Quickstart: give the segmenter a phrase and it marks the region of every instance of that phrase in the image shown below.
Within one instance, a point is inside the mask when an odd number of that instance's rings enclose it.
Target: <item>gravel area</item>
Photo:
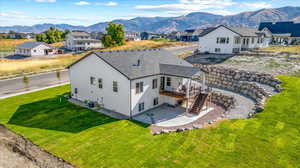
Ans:
[[[280,56],[235,56],[228,59],[222,63],[220,65],[224,67],[232,68],[236,68],[241,70],[254,71],[276,75],[280,74],[285,75],[291,75],[295,73],[300,71],[300,55],[287,56],[283,55],[278,55]]]

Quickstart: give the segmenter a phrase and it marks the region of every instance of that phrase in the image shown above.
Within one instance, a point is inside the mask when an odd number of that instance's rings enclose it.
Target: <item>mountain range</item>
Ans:
[[[113,20],[113,22],[121,24],[125,26],[126,31],[141,32],[145,31],[157,33],[167,33],[173,31],[182,31],[186,29],[197,28],[202,28],[214,26],[221,24],[233,26],[246,26],[253,27],[257,26],[261,22],[266,22],[291,21],[300,22],[300,7],[295,7],[287,6],[287,7],[257,10],[257,11],[244,12],[234,15],[230,15],[226,16],[211,14],[212,13],[197,12],[191,13],[184,16],[172,17],[137,17],[132,19],[126,20]],[[68,29],[71,30],[82,30],[90,32],[93,31],[104,31],[106,26],[107,26],[108,22],[101,22],[96,24],[88,26],[75,26],[67,24],[39,24],[31,26],[4,26],[0,27],[0,32],[7,32],[11,30],[19,32],[32,32],[37,33],[42,32],[46,30],[50,27],[55,27],[62,30]]]

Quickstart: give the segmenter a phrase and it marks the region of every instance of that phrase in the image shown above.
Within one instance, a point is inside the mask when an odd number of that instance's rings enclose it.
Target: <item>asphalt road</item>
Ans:
[[[0,99],[9,97],[28,92],[39,90],[46,88],[53,87],[59,85],[64,84],[69,82],[69,77],[68,72],[68,70],[61,71],[61,77],[60,81],[57,77],[56,72],[52,72],[39,74],[30,76],[28,76],[29,80],[28,79],[29,82],[27,86],[26,85],[23,81],[23,77],[20,77],[12,79],[4,80],[0,80]],[[188,51],[194,51],[197,47],[196,43],[195,45],[182,47],[176,47],[166,49],[168,50],[174,54],[179,54],[184,53]]]
[[[14,78],[14,79],[1,80],[0,83],[0,99],[16,95],[20,93],[32,91],[47,87],[54,86],[69,82],[69,78],[68,71],[64,70],[60,72],[61,76],[58,80],[56,72],[52,72],[39,74],[28,76],[28,85],[26,85],[23,81],[23,77]]]

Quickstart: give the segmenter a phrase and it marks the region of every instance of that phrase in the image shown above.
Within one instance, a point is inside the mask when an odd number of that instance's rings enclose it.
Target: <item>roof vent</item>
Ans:
[[[136,64],[133,64],[134,67],[140,67],[141,63],[141,61],[142,60],[138,59]]]

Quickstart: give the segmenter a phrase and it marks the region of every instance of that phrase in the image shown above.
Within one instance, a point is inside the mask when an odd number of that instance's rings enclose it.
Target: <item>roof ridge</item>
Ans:
[[[98,53],[114,53],[125,52],[123,53],[130,52],[139,52],[154,51],[161,51],[163,50],[159,48],[156,48],[152,49],[140,49],[126,50],[117,50],[103,51],[95,51]]]

